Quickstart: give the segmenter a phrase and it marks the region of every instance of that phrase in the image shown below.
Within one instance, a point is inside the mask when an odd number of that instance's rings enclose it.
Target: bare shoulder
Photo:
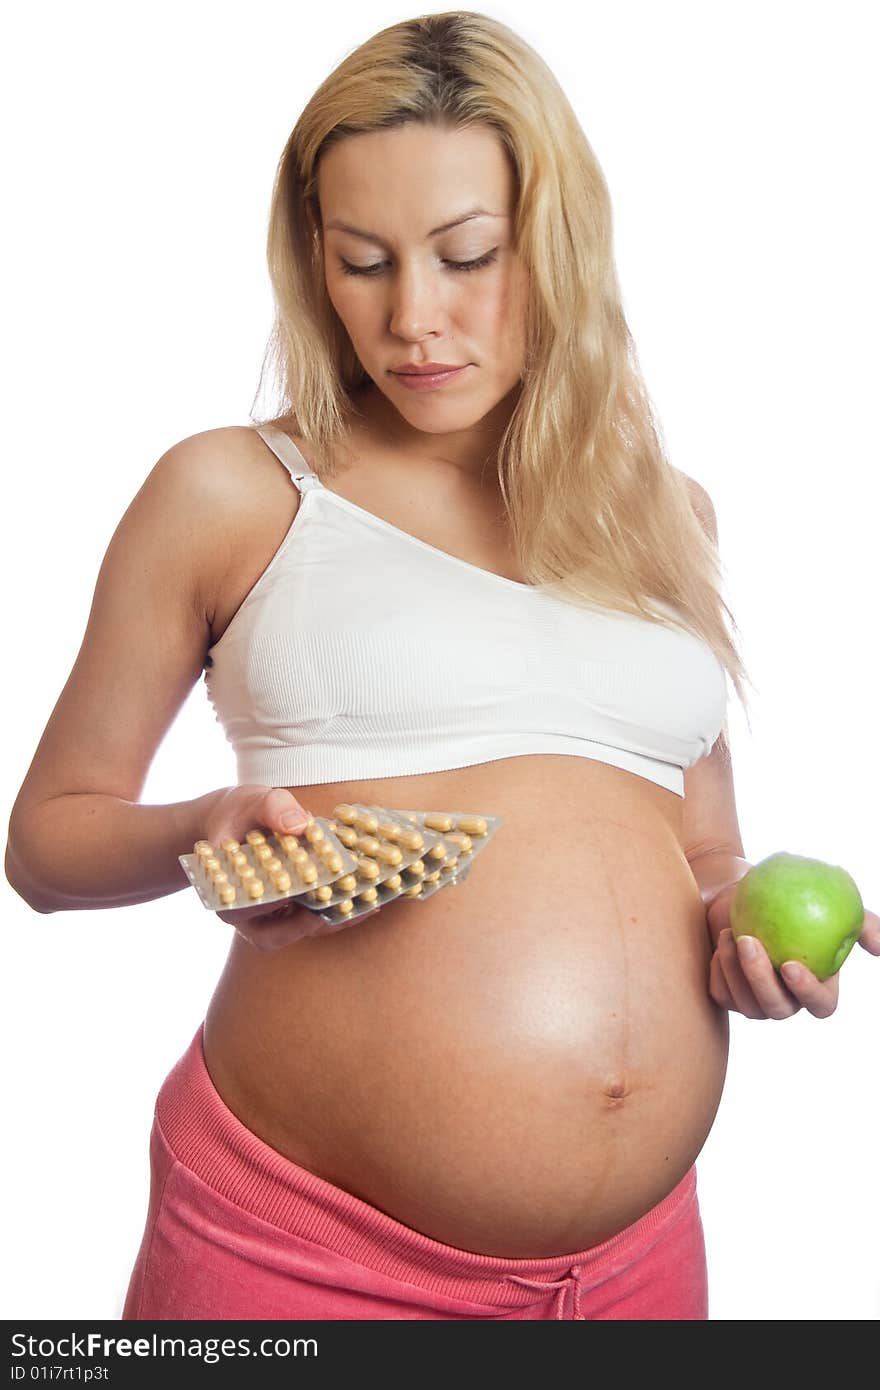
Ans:
[[[178,504],[199,520],[190,560],[194,575],[198,607],[208,624],[211,646],[219,640],[238,608],[272,558],[296,516],[299,505],[299,493],[292,484],[289,471],[251,425],[213,428],[179,441],[160,462],[173,476],[168,486]]]
[[[278,494],[284,486],[282,467],[249,425],[227,425],[187,436],[172,444],[151,467],[117,529],[117,549],[123,549],[130,564],[135,557],[168,590],[209,620],[227,574],[235,568],[236,558],[259,537],[260,528],[278,505]]]
[[[285,468],[250,425],[232,425],[207,429],[187,437],[172,445],[154,466],[148,482],[156,503],[167,517],[189,517],[193,523],[189,531],[193,544],[190,559],[200,570],[201,588],[212,610],[211,599],[243,550],[245,554],[267,528],[271,534],[274,514],[290,504],[292,490]]]
[[[192,493],[193,500],[214,501],[219,506],[232,499],[243,482],[252,481],[254,472],[260,470],[260,462],[266,451],[265,446],[250,426],[233,425],[208,429],[189,436],[172,445],[158,461],[153,471],[164,487]]]

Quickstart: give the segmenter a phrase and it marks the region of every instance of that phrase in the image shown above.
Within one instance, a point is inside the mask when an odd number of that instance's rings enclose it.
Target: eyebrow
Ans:
[[[434,237],[467,221],[479,217],[500,217],[504,214],[493,214],[480,208],[472,208],[451,221],[431,230],[428,234],[429,237]],[[384,240],[375,233],[357,228],[338,219],[333,219],[326,224],[327,229],[336,229],[357,237],[384,245]]]

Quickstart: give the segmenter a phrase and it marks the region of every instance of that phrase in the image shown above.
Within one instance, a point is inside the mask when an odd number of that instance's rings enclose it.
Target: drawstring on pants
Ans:
[[[556,1308],[555,1319],[563,1319],[565,1315],[565,1298],[566,1290],[571,1288],[573,1292],[573,1318],[577,1320],[583,1320],[580,1311],[580,1284],[581,1266],[573,1264],[568,1274],[557,1280],[535,1280],[513,1275],[507,1275],[508,1280],[525,1286],[544,1290],[557,1289]]]

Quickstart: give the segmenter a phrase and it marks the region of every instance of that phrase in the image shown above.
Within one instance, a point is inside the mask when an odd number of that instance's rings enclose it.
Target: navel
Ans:
[[[627,1082],[623,1079],[618,1077],[608,1080],[603,1087],[603,1094],[610,1099],[614,1101],[620,1101],[626,1097],[629,1093],[629,1088]]]

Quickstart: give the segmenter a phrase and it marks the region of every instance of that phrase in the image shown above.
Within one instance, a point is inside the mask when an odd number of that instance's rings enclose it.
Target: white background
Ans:
[[[564,86],[610,183],[625,308],[673,463],[703,483],[715,501],[730,604],[744,636],[746,661],[757,688],[751,732],[734,701],[731,722],[740,824],[752,863],[781,848],[845,865],[870,908],[880,908],[877,795],[877,353],[876,76],[870,3],[586,3],[486,6],[536,47]],[[249,421],[272,310],[263,248],[272,177],[288,133],[315,87],[344,55],[378,29],[421,10],[372,2],[302,9],[288,3],[153,3],[42,5],[10,11],[2,92],[6,199],[3,266],[5,752],[0,800],[6,817],[79,647],[101,558],[118,520],[155,461],[175,441],[208,428]],[[188,891],[133,908],[40,916],[3,883],[5,1264],[2,1316],[29,1319],[118,1317],[146,1215],[149,1128],[156,1091],[202,1020],[232,935]],[[714,1319],[876,1319],[880,1310],[877,1071],[880,962],[857,947],[842,971],[840,1006],[833,1018],[754,1022],[733,1015],[729,1079],[716,1123],[697,1164]],[[156,757],[143,800],[162,804],[235,781],[234,760],[199,683]]]

